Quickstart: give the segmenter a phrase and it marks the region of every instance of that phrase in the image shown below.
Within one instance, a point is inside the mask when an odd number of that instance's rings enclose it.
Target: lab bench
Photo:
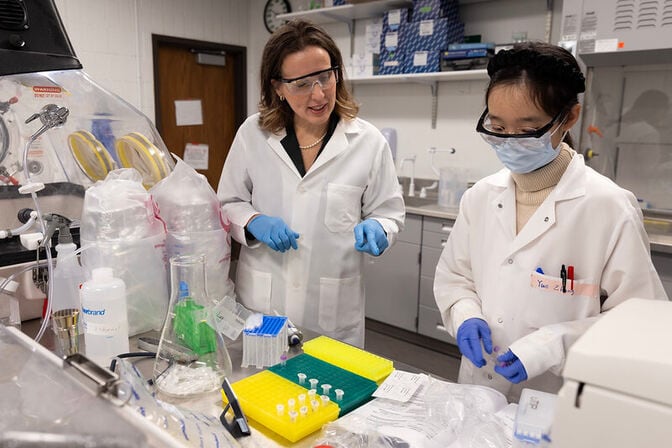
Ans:
[[[236,439],[242,447],[289,447],[297,445],[304,446],[322,436],[321,431],[317,431],[294,444],[271,432],[254,421],[249,421],[251,428],[251,436]],[[196,398],[168,402],[182,408],[219,418],[223,408],[222,397],[219,390]],[[243,355],[243,339],[240,335],[235,341],[228,340],[226,345],[232,364],[233,372],[228,378],[231,384],[263,371],[252,366],[246,367],[241,367]],[[145,379],[152,378],[154,357],[143,357],[141,358],[129,358]],[[41,323],[38,318],[22,323],[22,332],[32,338],[37,334]],[[48,328],[39,344],[51,352],[55,351],[55,342],[52,330]],[[156,338],[160,336],[157,332],[149,332],[130,338],[130,352],[137,352],[137,340],[142,336]],[[395,369],[413,373],[425,373],[420,369],[397,361],[393,361]],[[289,348],[288,359],[300,355],[303,351],[300,344]],[[310,330],[303,329],[304,343],[320,335]],[[83,335],[80,335],[80,348],[84,347]],[[435,379],[445,380],[432,374]],[[138,420],[143,418],[139,413]]]

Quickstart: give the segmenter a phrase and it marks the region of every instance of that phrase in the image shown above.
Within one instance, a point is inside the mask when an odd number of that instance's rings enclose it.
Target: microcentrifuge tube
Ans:
[[[310,387],[311,389],[315,389],[317,388],[318,380],[313,378],[311,378],[310,380],[309,378]]]
[[[290,410],[289,413],[290,421],[294,423],[295,422],[296,422],[298,414],[295,410]]]
[[[280,403],[276,404],[276,411],[278,416],[282,416],[284,413],[284,405]]]
[[[316,389],[312,389],[308,390],[308,396],[313,400],[316,395]]]
[[[305,384],[305,379],[306,381],[307,375],[304,373],[298,373],[297,375],[299,380],[299,384],[301,385]]]
[[[342,401],[344,393],[345,392],[341,389],[335,389],[336,401]]]
[[[300,412],[301,416],[305,417],[307,415],[308,411],[308,410],[307,406],[301,406],[300,408]]]
[[[305,404],[306,398],[306,394],[302,394],[304,393],[298,395],[298,401],[300,405],[301,405]]]
[[[297,401],[293,398],[289,398],[291,399],[288,399],[288,409],[290,410],[294,410],[296,402]]]
[[[322,389],[324,395],[328,395],[332,386],[329,384],[323,384],[321,385]]]
[[[326,406],[330,401],[330,398],[326,395],[321,395],[322,404]]]
[[[318,412],[316,411],[318,410],[320,405],[318,401],[319,400],[313,399],[311,401],[311,406],[314,412]]]

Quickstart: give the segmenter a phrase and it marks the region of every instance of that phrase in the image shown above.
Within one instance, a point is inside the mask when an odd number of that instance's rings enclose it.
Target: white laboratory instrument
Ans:
[[[551,435],[554,448],[607,447],[611,448],[669,446],[672,435],[672,302],[659,300],[630,299],[607,313],[586,332],[570,349],[563,374],[565,381],[559,393]]]

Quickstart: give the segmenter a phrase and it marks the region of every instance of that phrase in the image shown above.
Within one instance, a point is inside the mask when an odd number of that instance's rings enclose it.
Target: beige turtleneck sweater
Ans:
[[[565,143],[561,143],[562,147],[558,156],[549,164],[529,173],[520,174],[512,173],[512,177],[515,184],[516,206],[516,234],[518,234],[537,209],[548,196],[558,183],[568,166],[572,158],[577,153]]]

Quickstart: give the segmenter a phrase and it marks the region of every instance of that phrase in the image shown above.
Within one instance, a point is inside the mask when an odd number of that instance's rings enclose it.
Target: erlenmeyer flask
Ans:
[[[212,318],[214,302],[208,299],[205,276],[205,256],[177,256],[170,259],[171,285],[171,294],[168,312],[164,325],[154,364],[154,382],[160,392],[172,397],[185,398],[219,390],[224,378],[232,373],[232,364],[222,336],[214,327]]]

